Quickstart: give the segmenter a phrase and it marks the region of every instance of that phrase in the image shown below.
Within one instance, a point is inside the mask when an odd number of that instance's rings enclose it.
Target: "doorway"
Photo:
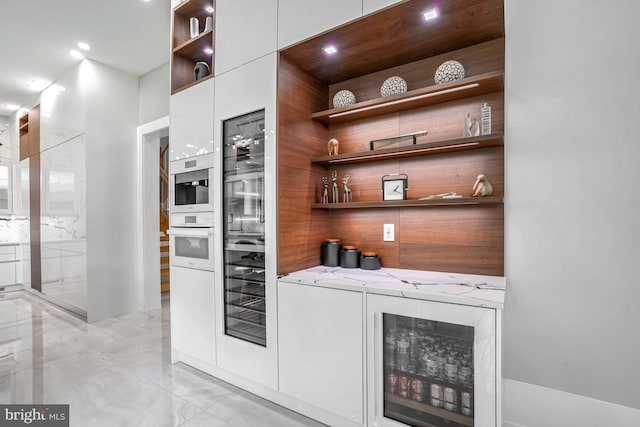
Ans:
[[[169,290],[169,282],[168,237],[166,232],[168,228],[168,205],[167,200],[169,192],[168,180],[169,126],[169,118],[165,117],[138,127],[137,150],[137,156],[138,196],[137,200],[138,282],[138,309],[145,311],[160,308],[162,286]]]

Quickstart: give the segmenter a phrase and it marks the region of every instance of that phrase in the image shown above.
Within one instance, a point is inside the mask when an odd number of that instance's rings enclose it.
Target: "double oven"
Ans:
[[[170,162],[170,185],[173,191],[170,192],[170,236],[171,266],[182,267],[210,271],[214,271],[214,238],[213,234],[214,218],[213,170],[214,162],[213,152],[202,155]]]

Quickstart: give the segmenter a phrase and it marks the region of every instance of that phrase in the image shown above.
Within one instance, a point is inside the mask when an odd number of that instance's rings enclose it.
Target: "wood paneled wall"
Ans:
[[[330,234],[327,211],[311,211],[311,206],[320,196],[318,191],[322,176],[326,175],[326,169],[320,166],[312,166],[310,158],[322,152],[321,145],[325,145],[328,138],[328,131],[325,126],[310,120],[310,113],[324,109],[328,92],[327,87],[301,71],[282,56],[279,60],[278,83],[278,176],[278,273],[281,274],[320,264],[320,243]]]
[[[326,126],[311,120],[311,114],[331,107],[332,97],[338,90],[348,89],[354,92],[359,102],[379,98],[381,84],[388,76],[399,75],[406,80],[410,90],[434,85],[433,76],[438,65],[449,59],[455,59],[464,64],[467,77],[504,69],[504,37],[498,39],[329,85],[309,75],[284,55],[280,59],[278,85],[278,207],[278,273],[282,274],[317,265],[320,261],[320,247],[325,238],[337,238],[364,251],[373,251],[379,254],[385,267],[495,275],[504,275],[504,210],[502,204],[427,207],[347,209],[332,210],[311,209],[312,203],[319,203],[322,189],[321,178],[336,170],[340,178],[348,174],[354,201],[381,201],[381,176],[391,173],[406,173],[409,177],[409,200],[450,191],[469,197],[477,175],[485,174],[494,187],[494,196],[504,196],[504,151],[502,146],[461,152],[323,167],[310,163],[311,158],[327,155],[326,146],[329,137],[340,140],[340,153],[367,151],[369,141],[428,129],[428,135],[419,139],[419,143],[441,141],[463,137],[464,116],[468,113],[480,120],[480,107],[486,102],[492,107],[492,133],[499,134],[504,132],[504,91],[335,125]],[[395,224],[395,242],[383,242],[383,224]]]
[[[31,287],[41,292],[41,227],[41,208],[40,175],[40,105],[38,105],[29,112],[29,131],[28,135],[29,141],[28,149],[29,157],[29,184],[30,206],[30,245],[31,267]]]
[[[408,90],[431,86],[435,84],[434,77],[438,66],[448,60],[455,60],[461,63],[465,69],[465,76],[468,77],[494,71],[504,71],[504,59],[505,41],[503,37],[498,39],[409,63],[390,68],[330,85],[328,102],[325,108],[333,108],[331,104],[335,93],[343,89],[348,89],[354,93],[358,102],[380,98],[380,89],[384,81],[390,76],[400,76],[407,82]]]

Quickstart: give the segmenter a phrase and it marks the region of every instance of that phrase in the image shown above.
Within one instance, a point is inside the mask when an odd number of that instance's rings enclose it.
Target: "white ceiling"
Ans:
[[[14,104],[27,107],[36,99],[37,94],[26,87],[27,83],[36,78],[54,82],[66,71],[79,61],[67,53],[81,41],[90,44],[91,50],[85,53],[86,57],[137,76],[143,75],[169,60],[170,44],[170,0],[0,0],[0,116],[7,116],[14,113],[6,108],[4,104]]]

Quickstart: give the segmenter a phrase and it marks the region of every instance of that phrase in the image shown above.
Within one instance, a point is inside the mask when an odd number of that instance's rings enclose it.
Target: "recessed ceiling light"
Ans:
[[[13,104],[5,104],[4,107],[9,110],[15,111],[19,109],[20,107],[19,105]]]
[[[208,48],[203,49],[205,53],[210,55],[214,52],[212,48],[206,47]]]
[[[423,16],[425,21],[429,21],[438,18],[439,14],[438,8],[432,8],[434,9],[430,9],[423,13]]]
[[[91,48],[89,44],[82,42],[80,42],[76,45],[81,49],[87,51]]]
[[[84,57],[84,55],[80,52],[79,51],[74,49],[70,49],[69,52],[69,54],[73,57],[77,59],[83,59]]]
[[[338,52],[337,48],[333,45],[329,45],[325,47],[324,46],[323,51],[328,55],[332,55]]]
[[[205,6],[205,11],[209,13],[209,14],[213,14],[214,12],[214,8],[211,6],[207,6],[206,8]]]
[[[40,79],[34,79],[27,83],[27,87],[32,90],[37,91],[41,91],[48,87],[50,84],[50,82]]]

